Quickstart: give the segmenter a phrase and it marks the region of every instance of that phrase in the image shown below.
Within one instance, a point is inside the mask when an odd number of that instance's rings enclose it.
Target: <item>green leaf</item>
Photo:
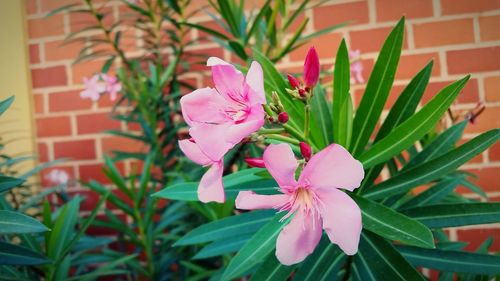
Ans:
[[[252,190],[260,194],[277,194],[277,183],[272,179],[262,178],[256,174],[263,169],[246,169],[223,177],[224,186],[225,186],[226,199],[234,199],[241,190]],[[152,196],[157,197],[174,200],[191,201],[198,201],[197,191],[199,183],[197,182],[190,182],[186,183],[179,183],[165,188],[153,194]]]
[[[21,213],[10,211],[4,210],[0,210],[0,234],[6,234],[10,233],[14,234],[43,232],[50,231],[47,227],[34,218],[27,216]]]
[[[220,240],[215,241],[206,246],[195,255],[192,259],[203,259],[213,257],[238,251],[251,237],[251,235],[245,234],[244,235],[234,236]]]
[[[424,225],[418,221],[402,214],[394,210],[383,205],[353,194],[351,194],[352,198],[356,201],[362,212],[363,228],[367,229],[379,235],[391,240],[399,241],[406,244],[428,248],[435,248],[432,232]]]
[[[277,215],[257,232],[252,237],[243,247],[231,260],[223,274],[221,280],[231,280],[242,275],[257,264],[263,261],[264,258],[275,249],[275,245],[277,237],[282,228],[288,223],[288,220],[281,222],[282,215]]]
[[[500,256],[489,255],[459,251],[454,251],[434,249],[425,249],[408,246],[397,246],[397,248],[408,261],[415,266],[419,266],[449,272],[458,272],[484,274],[500,274]]]
[[[175,246],[195,244],[212,241],[225,239],[241,235],[243,235],[255,232],[272,219],[275,212],[274,210],[261,210],[257,211],[249,212],[238,215],[232,216],[202,225],[192,230],[174,244]]]
[[[248,59],[248,55],[247,55],[244,47],[239,41],[233,40],[229,40],[231,41],[228,41],[229,46],[234,52],[237,56],[246,61]]]
[[[332,122],[331,115],[328,102],[326,98],[326,92],[319,86],[314,88],[313,92],[314,92],[313,96],[311,100],[311,112],[314,119],[320,130],[322,138],[322,145],[317,148],[321,149],[325,147],[329,144],[333,142]]]
[[[400,209],[404,209],[432,204],[432,203],[436,203],[443,199],[448,194],[452,192],[463,180],[459,177],[455,177],[451,178],[446,178],[442,180],[425,191],[417,195],[403,204]]]
[[[0,175],[0,193],[2,193],[20,185],[26,180],[23,179],[16,178]]]
[[[333,138],[334,142],[341,145],[349,150],[349,146],[352,132],[352,102],[350,94],[350,64],[347,47],[344,39],[342,40],[336,56],[334,72],[333,93],[333,106],[332,110],[333,132]]]
[[[467,203],[463,204],[449,204],[431,205],[406,209],[401,212],[413,218],[418,220],[429,227],[434,228],[452,227],[457,226],[483,224],[500,222],[500,203]]]
[[[51,262],[51,261],[42,255],[38,253],[23,247],[15,245],[0,241],[0,265],[36,265],[47,264]]]
[[[14,100],[14,96],[10,96],[10,97],[2,101],[0,101],[0,116],[10,107]]]
[[[281,264],[277,259],[274,253],[270,253],[268,256],[252,276],[250,281],[286,281],[292,272],[295,266],[286,266]]]
[[[405,171],[381,183],[374,186],[365,192],[365,197],[371,199],[381,199],[393,195],[404,193],[419,185],[427,183],[437,179],[453,171],[496,142],[499,138],[500,129],[494,129],[480,135],[459,147],[433,160],[419,165]]]
[[[308,281],[325,281],[334,280],[337,274],[345,262],[347,257],[338,247],[330,241],[327,235],[324,235],[313,253],[301,264],[300,268],[296,273],[293,280]]]
[[[414,157],[403,167],[402,171],[409,169],[417,165],[436,158],[444,154],[453,148],[455,144],[461,137],[466,126],[469,121],[465,120],[452,126],[437,136],[437,137],[424,147],[425,148]]]
[[[428,132],[433,129],[442,116],[454,101],[469,79],[470,75],[449,85],[442,90],[418,112],[404,122],[393,130],[385,137],[374,145],[357,159],[362,162],[365,169],[386,161],[410,146],[420,139]]]
[[[63,206],[58,216],[54,225],[53,230],[50,234],[50,239],[48,244],[48,248],[47,255],[51,258],[55,260],[60,258],[61,254],[66,246],[71,240],[73,236],[75,229],[74,229],[77,221],[79,208],[81,199],[80,197],[76,197],[70,201],[70,202]]]
[[[401,254],[389,243],[380,237],[367,231],[363,231],[360,242],[358,254],[354,258],[354,263],[362,280],[389,280],[393,281],[398,280],[404,281],[415,280],[425,280],[415,268],[411,266]]]
[[[400,56],[403,41],[404,29],[404,18],[402,18],[391,32],[385,42],[381,50],[367,84],[365,92],[356,113],[353,123],[353,137],[351,142],[350,149],[355,157],[362,152],[370,137],[376,125],[381,114],[389,94],[395,75]]]

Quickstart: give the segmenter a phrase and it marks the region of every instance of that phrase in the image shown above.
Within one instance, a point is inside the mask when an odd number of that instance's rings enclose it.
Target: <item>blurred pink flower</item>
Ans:
[[[199,199],[203,202],[225,202],[225,196],[222,182],[223,158],[226,153],[243,139],[263,126],[265,115],[262,105],[266,103],[262,67],[256,62],[252,63],[246,77],[232,65],[216,57],[210,57],[206,64],[212,68],[212,77],[215,85],[215,89],[209,87],[196,90],[181,98],[180,102],[183,116],[186,123],[190,126],[189,133],[193,140],[179,141],[181,150],[193,161],[201,165],[210,167],[201,180],[198,190]]]
[[[273,195],[258,195],[251,191],[241,191],[236,198],[236,208],[248,210],[273,208],[283,212],[288,212],[282,219],[293,216],[289,224],[285,226],[278,236],[276,246],[276,256],[282,264],[289,265],[301,262],[314,250],[322,235],[322,228],[325,230],[331,242],[337,244],[347,255],[354,255],[357,251],[362,227],[361,212],[356,203],[345,193],[339,190],[340,188],[352,191],[359,186],[364,176],[364,172],[362,164],[351,156],[341,145],[332,144],[313,156],[305,166],[298,180],[295,179],[295,172],[299,165],[289,145],[285,144],[270,145],[264,152],[263,159],[266,167],[279,185],[281,194]]]
[[[108,92],[112,101],[116,100],[118,92],[120,92],[122,88],[122,86],[121,84],[116,76],[110,76],[106,75],[105,78],[106,84],[107,82],[106,88],[106,92]]]
[[[59,184],[65,184],[68,182],[69,178],[69,176],[64,170],[54,169],[55,170],[51,170],[45,177],[46,179],[54,184],[58,185]]]
[[[95,101],[99,100],[101,94],[106,91],[106,83],[103,78],[102,74],[96,74],[89,79],[86,77],[83,78],[85,89],[80,93],[80,97],[86,99],[92,99],[90,100]]]
[[[362,84],[365,82],[363,77],[362,75],[363,69],[363,65],[361,61],[360,54],[360,50],[352,50],[354,51],[349,51],[349,58],[351,61],[350,72],[351,70],[351,84]]]

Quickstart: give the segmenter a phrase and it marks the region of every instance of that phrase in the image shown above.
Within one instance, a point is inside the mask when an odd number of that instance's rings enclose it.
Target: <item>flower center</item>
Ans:
[[[246,106],[239,106],[235,107],[229,107],[225,109],[225,114],[237,124],[238,124],[244,121],[247,117],[249,112]]]
[[[306,209],[307,210],[311,210],[309,209],[314,208],[314,194],[308,189],[304,187],[299,187],[295,192],[295,204],[297,204],[301,207]]]

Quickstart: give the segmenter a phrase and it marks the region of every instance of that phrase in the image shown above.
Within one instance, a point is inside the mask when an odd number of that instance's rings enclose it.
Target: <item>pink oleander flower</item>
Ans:
[[[86,77],[83,78],[84,85],[85,87],[84,91],[80,92],[80,97],[86,99],[92,99],[90,100],[95,101],[99,100],[101,94],[106,91],[106,86],[107,88],[106,81],[102,78],[104,78],[102,74],[95,74],[89,79]]]
[[[201,180],[198,190],[198,196],[201,202],[225,202],[225,195],[222,182],[223,158],[226,153],[243,139],[262,127],[265,121],[265,113],[261,105],[266,103],[262,68],[258,62],[252,62],[246,77],[232,65],[216,57],[210,57],[206,64],[211,67],[215,89],[209,87],[196,90],[181,98],[180,102],[183,116],[185,121],[190,127],[189,132],[192,140],[181,140],[179,144],[182,151],[193,161],[201,165],[210,167]]]
[[[352,62],[350,66],[351,76],[351,84],[358,84],[356,83],[362,84],[365,82],[363,77],[362,75],[363,69],[363,65],[360,58],[360,50],[352,50],[354,51],[349,51],[349,59],[354,62]]]
[[[320,71],[320,67],[319,58],[317,53],[314,47],[311,47],[308,52],[304,63],[304,80],[306,87],[310,88],[311,90],[316,85],[319,79]]]
[[[46,179],[54,184],[66,184],[69,180],[69,176],[64,170],[54,169],[55,170],[51,170],[45,177]]]
[[[271,145],[264,151],[263,158],[266,168],[279,185],[281,194],[273,195],[258,195],[251,191],[241,191],[236,198],[236,208],[246,210],[275,208],[281,212],[288,212],[282,219],[293,216],[290,222],[283,229],[278,236],[276,246],[276,256],[282,264],[289,265],[301,262],[314,250],[322,235],[322,229],[325,230],[331,242],[337,244],[347,255],[354,255],[357,251],[362,228],[361,211],[355,202],[345,193],[338,189],[345,189],[351,191],[358,187],[364,176],[363,164],[356,160],[341,146],[337,144],[332,144],[313,156],[305,166],[298,180],[295,179],[295,172],[299,165],[289,145],[285,144]]]
[[[106,85],[106,92],[108,92],[112,101],[116,100],[118,92],[119,92],[122,90],[122,86],[117,77],[115,76],[110,76],[106,75],[104,81],[105,79]]]

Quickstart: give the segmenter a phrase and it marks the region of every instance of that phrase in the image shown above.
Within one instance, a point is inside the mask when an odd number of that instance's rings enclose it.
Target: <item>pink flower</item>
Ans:
[[[85,89],[80,93],[80,97],[85,99],[87,98],[93,100],[91,101],[95,101],[99,100],[101,94],[106,91],[106,84],[103,78],[102,74],[96,74],[89,79],[86,77],[83,78]]]
[[[298,180],[295,179],[295,172],[299,165],[290,147],[286,144],[269,145],[265,151],[263,157],[265,165],[278,184],[282,194],[274,195],[258,195],[251,191],[241,191],[238,195],[236,201],[236,208],[248,210],[272,208],[288,212],[282,219],[293,216],[289,224],[285,226],[277,238],[276,249],[276,256],[283,265],[291,265],[302,261],[314,250],[322,235],[322,228],[325,230],[331,242],[337,244],[347,255],[354,255],[357,251],[362,226],[360,209],[350,197],[338,189],[340,188],[352,191],[359,186],[364,176],[363,165],[356,160],[340,145],[332,144],[313,156],[305,166]]]
[[[68,182],[69,178],[69,175],[63,170],[55,169],[49,172],[45,177],[46,179],[54,184],[65,184]]]
[[[317,53],[314,47],[311,47],[308,52],[304,63],[304,80],[306,87],[310,88],[311,90],[316,85],[319,79],[320,71],[320,67],[319,58]]]
[[[225,195],[222,182],[223,160],[224,154],[248,136],[262,127],[265,121],[265,113],[261,105],[266,103],[262,67],[256,62],[252,63],[246,77],[232,65],[218,58],[212,57],[207,60],[207,65],[212,67],[212,73],[215,89],[209,87],[196,90],[180,99],[183,118],[190,127],[189,132],[193,140],[183,140],[179,142],[181,150],[193,161],[201,165],[210,166],[209,171],[202,177],[198,190],[199,201],[206,202],[214,201],[219,202],[225,202]]]
[[[115,76],[110,76],[106,75],[104,80],[106,81],[106,92],[108,92],[112,101],[116,100],[118,92],[119,92],[122,90],[122,86],[117,77]]]
[[[363,77],[362,75],[363,69],[363,65],[360,58],[360,50],[349,51],[349,57],[352,62],[350,67],[351,75],[351,84],[358,84],[356,83],[362,84],[365,82]]]

